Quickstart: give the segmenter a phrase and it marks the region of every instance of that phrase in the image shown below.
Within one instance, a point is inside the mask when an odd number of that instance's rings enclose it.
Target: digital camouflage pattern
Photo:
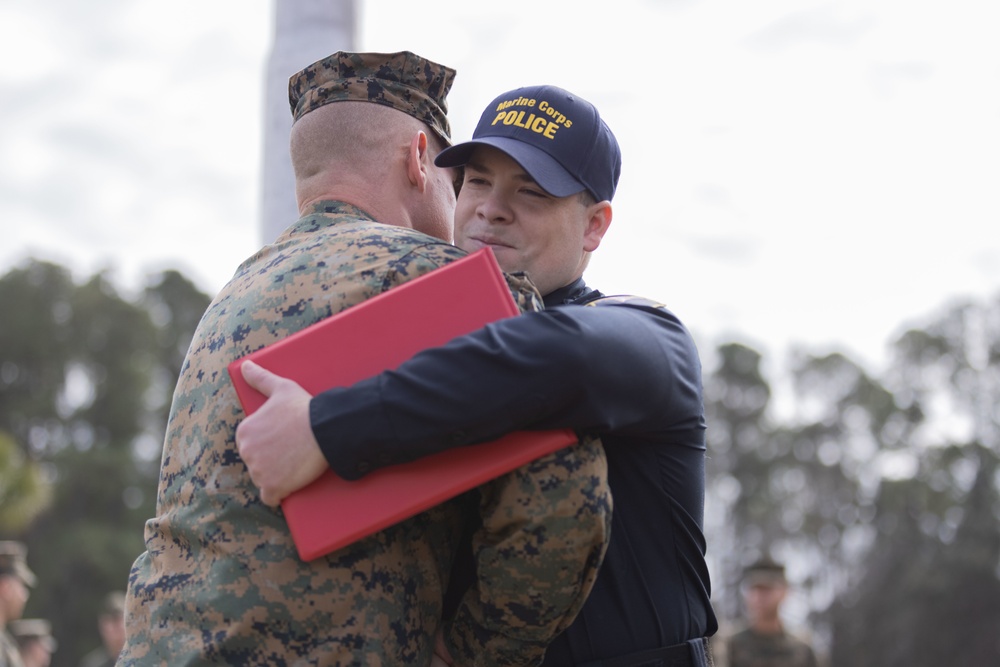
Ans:
[[[730,667],[817,667],[817,662],[813,650],[808,644],[785,632],[775,635],[764,635],[747,628],[729,638],[726,649],[727,657],[726,664]]]
[[[446,97],[454,80],[455,70],[406,51],[386,54],[337,52],[310,65],[289,79],[289,102],[295,122],[307,113],[329,103],[341,101],[366,101],[392,107],[425,123],[449,146],[451,142]]]
[[[472,539],[479,595],[471,594],[462,598],[457,615],[446,624],[445,640],[451,654],[459,665],[541,665],[547,645],[574,621],[594,584],[607,546],[597,542],[599,534],[610,540],[611,494],[606,484],[607,466],[603,448],[598,438],[589,436],[577,445],[536,460],[481,488],[482,529]],[[602,516],[609,522],[601,529],[596,522]],[[511,526],[520,528],[511,534]]]
[[[462,250],[411,230],[378,224],[361,210],[343,202],[320,202],[272,244],[246,261],[208,307],[193,337],[173,399],[162,458],[156,517],[146,522],[146,548],[131,570],[126,605],[127,642],[118,665],[428,665],[456,545],[478,495],[482,496],[483,527],[476,537],[480,585],[465,594],[451,642],[471,664],[538,664],[542,644],[573,619],[594,581],[610,531],[610,500],[603,449],[594,441],[562,450],[467,494],[308,564],[300,560],[280,511],[263,505],[235,446],[235,428],[244,415],[227,373],[228,363],[324,318],[463,256]],[[509,278],[521,309],[540,308],[538,294],[524,278]]]

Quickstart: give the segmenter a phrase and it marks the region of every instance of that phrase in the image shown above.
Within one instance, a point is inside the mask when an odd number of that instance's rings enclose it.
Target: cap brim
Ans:
[[[515,139],[507,137],[484,137],[452,146],[440,152],[435,159],[435,165],[442,167],[457,167],[467,164],[474,150],[480,146],[488,146],[500,150],[517,162],[542,189],[556,197],[563,197],[579,193],[587,188],[577,180],[553,158],[540,149]]]
[[[24,564],[18,563],[15,568],[17,576],[20,577],[25,584],[30,587],[34,587],[37,581],[35,574]]]
[[[787,581],[783,575],[776,573],[768,573],[758,572],[746,575],[743,580],[744,585],[752,587],[757,586],[778,587],[787,585]]]

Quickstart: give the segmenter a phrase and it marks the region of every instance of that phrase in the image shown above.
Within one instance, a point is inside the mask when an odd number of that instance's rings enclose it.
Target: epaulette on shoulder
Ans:
[[[603,296],[586,303],[587,306],[610,305],[627,305],[631,306],[666,310],[666,305],[647,298],[633,295],[612,295],[610,296]]]

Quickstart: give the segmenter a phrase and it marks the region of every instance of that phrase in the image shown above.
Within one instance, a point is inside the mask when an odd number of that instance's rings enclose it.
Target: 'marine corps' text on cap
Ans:
[[[571,127],[572,121],[544,100],[538,105],[538,113],[527,113],[523,110],[509,109],[513,106],[535,108],[537,100],[533,99],[520,97],[514,100],[508,100],[498,105],[497,114],[491,124],[501,123],[523,128],[542,135],[552,140],[560,126]]]

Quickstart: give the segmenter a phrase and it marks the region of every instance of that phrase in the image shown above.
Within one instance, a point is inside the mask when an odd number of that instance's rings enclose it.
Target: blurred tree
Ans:
[[[716,571],[716,609],[727,619],[739,619],[741,601],[737,592],[742,568],[766,553],[787,563],[795,590],[807,601],[808,611],[820,611],[830,604],[836,594],[848,587],[852,571],[873,540],[874,501],[880,479],[869,463],[883,445],[878,435],[889,422],[908,426],[915,415],[898,408],[891,394],[854,362],[839,353],[816,357],[799,352],[792,356],[791,417],[779,424],[770,413],[771,388],[761,373],[761,355],[736,343],[719,348],[720,367],[706,379],[706,408],[709,425],[708,504],[722,520],[715,522],[711,543],[731,545]]]
[[[908,435],[908,454],[915,463],[914,474],[892,481],[883,481],[877,504],[878,534],[867,559],[857,570],[859,583],[831,608],[834,632],[832,665],[881,665],[1000,664],[1000,644],[995,629],[1000,626],[1000,509],[997,416],[1000,399],[1000,300],[985,304],[959,303],[934,316],[925,326],[907,331],[896,341],[894,363],[888,375],[901,402],[928,415],[928,419]]]
[[[27,459],[15,441],[0,431],[0,534],[14,534],[23,530],[51,501],[52,486],[44,481],[40,467]]]
[[[42,262],[30,262],[0,278],[0,310],[19,313],[14,327],[3,327],[0,356],[0,427],[13,433],[17,448],[50,471],[54,491],[51,506],[16,536],[28,544],[30,565],[40,577],[25,613],[49,618],[61,645],[52,665],[69,667],[99,643],[96,625],[97,609],[106,591],[125,589],[130,565],[143,549],[143,523],[153,515],[161,441],[174,382],[194,326],[210,299],[177,273],[170,271],[157,276],[135,301],[124,298],[101,272],[78,286],[64,269]]]
[[[42,446],[46,444],[47,425],[58,418],[57,405],[64,386],[65,373],[76,348],[71,320],[73,295],[76,289],[69,271],[55,265],[41,262],[29,262],[25,267],[13,270],[0,279],[0,305],[6,314],[0,333],[0,427],[10,432],[16,441],[22,444],[32,442]]]
[[[154,430],[158,435],[163,433],[166,426],[172,395],[194,331],[210,302],[210,298],[199,290],[192,282],[176,271],[170,270],[158,275],[144,291],[141,304],[150,315],[156,328],[156,338],[155,353],[157,358],[155,383],[151,406],[159,421]],[[157,442],[157,452],[161,443]]]
[[[766,550],[789,563],[791,577],[805,599],[810,624],[830,643],[834,665],[1000,664],[1000,642],[994,639],[1000,609],[1000,518],[997,417],[1000,398],[1000,302],[983,305],[961,303],[932,315],[924,326],[907,331],[896,343],[894,361],[882,378],[876,378],[842,353],[815,355],[798,352],[791,357],[789,414],[778,422],[771,413],[771,388],[761,371],[761,356],[735,342],[718,348],[719,366],[706,379],[706,408],[709,424],[709,546],[716,546],[716,608],[725,619],[739,618],[738,584],[740,567]],[[960,610],[958,600],[977,602]]]
[[[922,412],[901,407],[887,388],[841,352],[818,356],[796,353],[792,366],[794,418],[777,436],[793,454],[794,468],[802,477],[797,489],[783,498],[783,525],[787,532],[780,542],[796,555],[800,564],[798,585],[808,599],[809,608],[814,612],[827,608],[837,596],[855,584],[859,565],[868,555],[878,530],[875,503],[887,464],[909,451],[909,434],[922,422]]]
[[[859,563],[860,582],[836,601],[829,612],[833,627],[831,666],[836,667],[915,666],[1000,664],[1000,640],[995,629],[1000,626],[1000,580],[996,574],[1000,556],[1000,532],[997,527],[996,453],[975,443],[932,450],[922,463],[921,473],[910,479],[884,481],[878,502],[881,531],[863,563]],[[931,481],[943,471],[954,470],[971,456],[980,459],[971,489],[963,495],[964,509],[956,512],[954,491],[965,484],[946,487]]]
[[[705,380],[706,414],[708,430],[706,529],[711,535],[709,555],[715,561],[714,604],[723,616],[730,619],[739,617],[740,597],[736,593],[742,568],[755,558],[767,541],[760,528],[761,520],[773,510],[772,500],[766,490],[766,473],[774,428],[768,421],[767,413],[772,391],[761,372],[761,355],[754,350],[739,343],[721,345],[715,354],[719,365]],[[727,545],[728,549],[713,549],[711,545]]]

